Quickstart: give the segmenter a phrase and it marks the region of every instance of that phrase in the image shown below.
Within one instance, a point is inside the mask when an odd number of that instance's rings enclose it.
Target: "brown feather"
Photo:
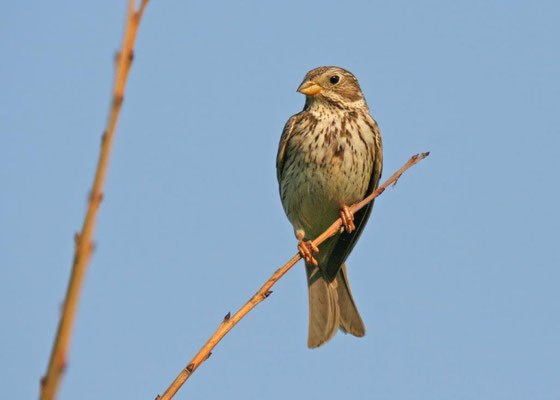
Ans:
[[[349,71],[336,67],[321,67],[308,72],[303,83],[314,81],[301,87],[320,87],[311,95],[307,96],[304,110],[288,119],[281,136],[276,163],[282,203],[285,211],[293,226],[297,236],[309,240],[313,239],[329,226],[340,214],[342,206],[348,206],[362,199],[378,187],[382,169],[382,144],[379,129],[371,116],[357,80]],[[316,256],[318,267],[306,263],[309,295],[309,347],[317,347],[329,340],[338,328],[355,336],[364,336],[365,328],[352,295],[344,263],[358,240],[372,211],[373,202],[354,215],[355,230],[349,234],[344,232],[329,239],[320,246],[320,251]]]

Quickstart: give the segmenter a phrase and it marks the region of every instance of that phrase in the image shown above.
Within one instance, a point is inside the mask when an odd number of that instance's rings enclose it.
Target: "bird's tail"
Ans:
[[[308,348],[317,348],[332,338],[338,328],[359,338],[365,335],[365,328],[352,296],[347,277],[346,264],[342,265],[335,278],[329,282],[319,267],[314,266],[306,263],[306,268],[309,292],[309,321]]]

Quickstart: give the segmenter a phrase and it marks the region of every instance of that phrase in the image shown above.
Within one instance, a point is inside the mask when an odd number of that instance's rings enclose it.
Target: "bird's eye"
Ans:
[[[334,85],[335,85],[340,81],[340,77],[338,75],[334,75],[330,77],[330,83]]]

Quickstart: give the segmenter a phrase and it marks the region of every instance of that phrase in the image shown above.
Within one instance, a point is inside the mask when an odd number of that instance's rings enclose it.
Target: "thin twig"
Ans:
[[[287,263],[276,271],[251,299],[232,316],[228,313],[218,328],[210,338],[189,363],[179,374],[167,389],[162,396],[156,396],[156,400],[168,400],[172,398],[180,388],[193,373],[209,356],[212,350],[231,329],[249,312],[272,293],[270,289],[277,281],[301,259],[300,254],[297,254]],[[375,191],[361,201],[351,206],[350,211],[354,213],[361,209],[375,198],[383,193],[387,187],[398,180],[405,171],[429,155],[429,151],[414,156]],[[343,221],[339,218],[325,231],[312,242],[318,246],[332,236],[340,232]]]
[[[133,50],[138,27],[148,0],[142,0],[140,7],[137,11],[135,0],[128,0],[126,24],[121,49],[117,57],[111,107],[105,132],[103,133],[99,158],[93,184],[90,194],[88,207],[81,232],[75,234],[75,252],[71,274],[61,315],[46,374],[41,380],[40,400],[51,400],[55,398],[59,388],[66,365],[70,343],[81,290],[86,270],[89,263],[93,247],[93,236],[98,209],[103,198],[103,189],[108,167],[111,149],[127,80],[128,75],[133,59]]]

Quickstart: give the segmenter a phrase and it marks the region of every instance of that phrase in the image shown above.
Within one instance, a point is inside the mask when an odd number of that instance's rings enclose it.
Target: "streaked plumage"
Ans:
[[[350,72],[338,67],[320,67],[308,72],[298,90],[307,96],[303,111],[291,117],[287,122],[281,137],[277,159],[277,173],[283,207],[297,235],[311,241],[340,216],[342,206],[349,206],[363,198],[377,188],[382,170],[382,143],[378,126],[371,116],[357,80]],[[318,267],[306,261],[306,269],[308,280],[310,313],[308,347],[317,347],[330,339],[339,327],[344,331],[357,336],[364,336],[365,328],[351,294],[344,263],[360,235],[371,212],[373,202],[355,215],[356,230],[351,233],[344,232],[324,242],[316,256]]]

